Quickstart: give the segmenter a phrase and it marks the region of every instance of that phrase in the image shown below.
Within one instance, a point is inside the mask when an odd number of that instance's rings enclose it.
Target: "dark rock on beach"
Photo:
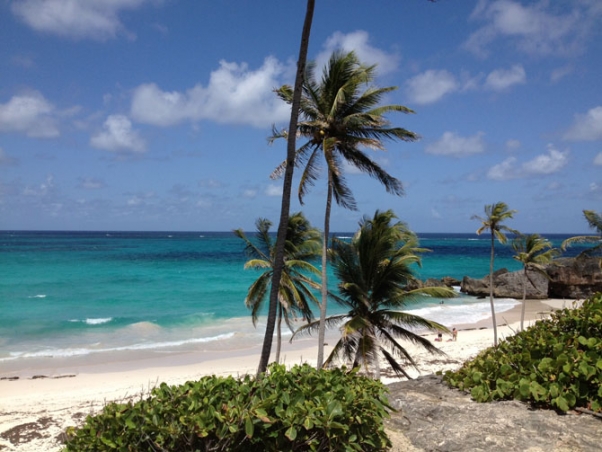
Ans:
[[[389,385],[391,404],[398,410],[387,422],[387,428],[394,445],[392,451],[487,451],[572,452],[600,450],[602,435],[602,420],[587,414],[559,414],[551,410],[534,409],[528,405],[517,401],[508,401],[489,403],[475,403],[469,394],[450,388],[437,376],[431,375]]]
[[[576,258],[562,258],[556,259],[546,267],[547,278],[538,272],[529,272],[530,281],[527,282],[527,299],[561,298],[578,299],[584,299],[597,292],[602,291],[602,274],[599,258],[581,256]],[[498,298],[511,298],[522,299],[524,271],[509,272],[506,268],[494,272],[494,296]],[[462,279],[461,292],[471,295],[484,297],[489,296],[489,275],[485,275],[482,279],[477,279],[466,276]]]

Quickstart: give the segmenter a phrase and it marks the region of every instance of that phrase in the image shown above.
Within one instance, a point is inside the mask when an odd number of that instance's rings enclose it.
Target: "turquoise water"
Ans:
[[[246,259],[243,242],[231,233],[130,232],[20,232],[0,231],[0,363],[34,357],[81,356],[121,350],[168,350],[185,345],[218,349],[256,343],[262,339],[262,322],[254,329],[244,300],[248,287],[259,276],[256,271],[242,269]],[[490,241],[471,234],[422,234],[421,245],[433,251],[424,255],[422,268],[416,270],[422,279],[450,276],[460,279],[464,276],[481,277],[488,273]],[[412,304],[407,308],[421,315],[446,324],[470,323],[489,317],[489,304],[485,301],[463,296],[440,305],[438,300],[430,299]],[[511,248],[497,246],[496,268],[520,269],[520,265],[513,260]],[[517,303],[513,300],[500,300],[495,307],[501,312]],[[552,240],[557,247],[566,236],[552,236]],[[331,304],[330,312],[336,312],[336,306]]]

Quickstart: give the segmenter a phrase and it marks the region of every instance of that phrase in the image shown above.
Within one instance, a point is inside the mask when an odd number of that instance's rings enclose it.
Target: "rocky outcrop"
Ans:
[[[536,409],[518,401],[507,401],[488,403],[475,403],[469,394],[450,388],[437,376],[432,375],[388,385],[390,404],[397,410],[385,424],[393,443],[392,451],[438,451],[442,452],[463,451],[492,451],[571,452],[600,450],[602,420],[586,414],[578,415],[573,412],[563,415],[551,410]]]
[[[582,299],[586,298],[597,292],[602,291],[602,272],[599,258],[582,256],[575,258],[562,258],[556,259],[545,268],[548,278],[536,272],[530,272],[529,275],[532,282],[527,282],[527,299],[559,298]],[[522,299],[523,293],[523,271],[509,272],[506,268],[494,272],[494,298],[511,298]],[[462,279],[461,291],[467,294],[480,297],[489,297],[489,276],[487,275],[480,279],[471,278],[467,276]]]
[[[582,256],[575,258],[563,258],[555,259],[547,268],[547,272],[550,278],[548,294],[550,298],[586,298],[594,293],[602,291],[602,272],[600,266],[600,258]]]
[[[511,298],[522,299],[523,295],[523,289],[524,273],[522,270],[517,272],[510,272],[506,269],[502,269],[494,272],[494,297],[499,298]],[[529,279],[526,283],[527,295],[527,299],[544,299],[549,298],[548,291],[549,291],[548,280],[544,275],[536,272],[529,272]],[[488,275],[480,279],[471,278],[467,276],[463,278],[461,286],[461,291],[470,295],[482,297],[489,296],[490,291],[489,284],[489,277]]]

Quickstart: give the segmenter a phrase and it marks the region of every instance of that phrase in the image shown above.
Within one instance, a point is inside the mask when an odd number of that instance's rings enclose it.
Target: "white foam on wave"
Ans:
[[[27,298],[45,298],[48,296],[45,294],[38,294],[36,295],[30,296]]]
[[[437,304],[439,305],[408,310],[408,312],[433,321],[446,325],[470,324],[485,320],[491,317],[491,309],[489,301],[479,301],[477,302],[462,304]],[[505,312],[511,309],[519,303],[516,299],[495,299],[495,308],[496,314]]]
[[[85,323],[89,325],[98,325],[108,323],[112,321],[114,319],[111,317],[107,318],[88,318],[84,320],[76,319],[70,319],[69,322],[76,323]]]
[[[98,349],[84,348],[47,349],[34,352],[11,352],[9,357],[0,358],[0,362],[23,358],[42,358],[71,357],[82,356],[97,353],[125,351],[146,350],[150,350],[181,346],[191,344],[205,343],[229,339],[235,336],[234,332],[221,334],[216,336],[188,339],[177,341],[153,342],[128,345],[110,348],[100,348]]]

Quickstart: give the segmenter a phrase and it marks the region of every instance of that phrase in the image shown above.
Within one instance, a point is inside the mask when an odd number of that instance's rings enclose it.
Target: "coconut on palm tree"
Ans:
[[[549,263],[559,254],[559,250],[552,248],[551,242],[537,234],[531,234],[526,236],[520,235],[513,240],[512,246],[516,253],[513,258],[523,264],[523,279],[522,283],[523,289],[523,294],[521,312],[520,330],[523,331],[525,311],[527,288],[527,281],[531,283],[534,288],[536,286],[529,273],[537,273],[549,279],[545,266]]]
[[[593,247],[582,252],[581,255],[590,255],[598,251],[602,250],[602,216],[594,211],[590,210],[584,210],[583,213],[589,227],[596,231],[597,235],[581,236],[577,236],[567,239],[563,242],[561,247],[563,250],[576,243],[594,243]]]
[[[277,339],[276,362],[279,362],[281,346],[281,323],[283,319],[293,332],[293,322],[298,316],[309,322],[313,317],[311,303],[319,304],[312,290],[318,290],[321,286],[309,277],[312,275],[319,276],[320,272],[311,262],[319,257],[321,248],[321,232],[312,226],[302,213],[296,213],[289,216],[284,252],[284,264],[278,290],[277,321]],[[259,314],[262,310],[265,300],[271,286],[275,262],[275,244],[269,232],[271,225],[269,220],[260,218],[256,222],[257,231],[255,240],[250,240],[241,229],[234,230],[235,235],[244,240],[246,244],[246,251],[250,258],[245,264],[245,269],[254,268],[264,272],[250,285],[245,302],[246,306],[251,309],[253,324],[256,325]]]
[[[361,367],[376,378],[380,378],[380,361],[382,357],[397,375],[409,376],[404,369],[405,362],[416,367],[414,360],[399,339],[421,346],[433,353],[441,353],[430,341],[419,334],[421,330],[449,332],[443,325],[403,311],[409,301],[423,299],[424,295],[438,297],[454,297],[453,290],[446,288],[425,288],[409,290],[407,286],[416,281],[412,268],[421,263],[420,254],[428,250],[420,248],[417,236],[402,222],[395,222],[396,215],[391,210],[384,212],[376,212],[373,218],[364,217],[360,224],[360,228],[350,242],[334,239],[330,252],[334,271],[339,281],[337,294],[331,294],[332,298],[348,312],[328,317],[325,323],[330,327],[338,326],[342,335],[325,362],[325,366],[340,360],[354,368]],[[319,322],[315,321],[296,330],[295,335],[313,332],[319,328]]]
[[[308,65],[300,107],[300,118],[297,135],[308,140],[296,151],[296,165],[304,167],[299,184],[299,199],[302,204],[305,196],[321,174],[322,167],[326,167],[327,191],[323,233],[322,268],[322,301],[320,307],[320,328],[318,340],[318,367],[322,365],[327,297],[327,254],[332,198],[344,208],[356,209],[356,202],[344,176],[343,165],[348,164],[378,180],[389,193],[403,195],[403,187],[400,181],[390,175],[379,165],[365,154],[363,149],[384,150],[384,140],[414,141],[418,138],[416,134],[400,127],[392,127],[385,115],[392,112],[413,113],[410,109],[401,105],[379,105],[384,95],[396,89],[392,87],[380,88],[371,86],[376,74],[375,67],[361,64],[354,52],[345,53],[335,52],[324,69],[322,77],[318,82],[315,75],[313,65]],[[275,91],[286,103],[291,103],[293,94],[291,87],[286,85]],[[279,177],[287,167],[285,161],[273,172],[273,177]],[[287,133],[274,131],[273,139],[286,136]]]
[[[504,221],[511,219],[516,212],[515,210],[509,210],[507,205],[501,201],[495,204],[485,206],[485,217],[473,215],[471,219],[476,219],[482,222],[482,226],[475,232],[479,235],[486,231],[490,231],[491,237],[490,271],[489,276],[490,302],[492,316],[494,336],[494,344],[496,347],[498,343],[497,336],[497,326],[493,296],[494,288],[493,276],[495,251],[495,238],[504,245],[507,241],[507,237],[505,233],[509,232],[516,234],[519,232],[510,228],[503,224]]]

